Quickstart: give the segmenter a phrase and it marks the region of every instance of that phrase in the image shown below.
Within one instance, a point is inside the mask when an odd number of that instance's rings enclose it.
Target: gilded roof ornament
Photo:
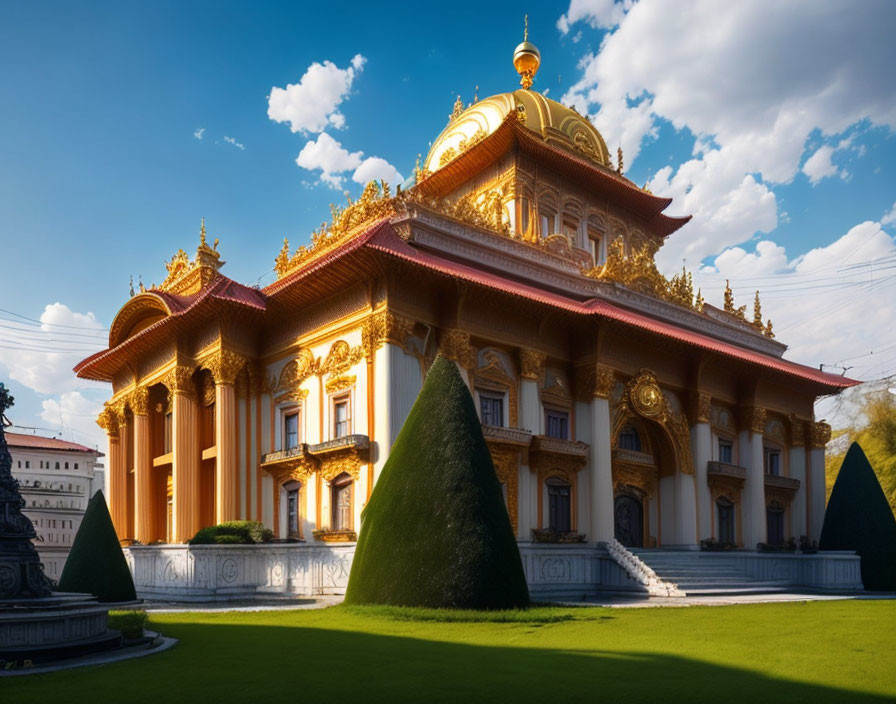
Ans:
[[[763,324],[760,298],[758,289],[755,293],[754,304],[754,317],[753,324],[759,328],[762,329]]]
[[[741,320],[746,321],[746,305],[735,309],[733,292],[730,286],[730,282],[726,278],[726,286],[724,294],[724,311],[729,314],[740,319]]]
[[[465,108],[464,104],[459,94],[454,104],[452,112],[449,118],[449,121],[453,121],[461,115]]]
[[[200,240],[193,261],[182,248],[166,263],[167,277],[157,289],[183,295],[194,294],[206,286],[214,278],[216,273],[225,262],[221,261],[220,254],[217,250],[219,240],[215,239],[213,247],[207,244],[205,223],[202,217],[200,232]],[[141,293],[144,290],[141,283]]]
[[[624,173],[623,151],[620,145],[617,150],[617,166],[616,170],[619,175],[623,175]]]
[[[513,59],[513,63],[516,70],[521,77],[520,84],[524,89],[530,89],[533,83],[534,76],[537,72],[540,65],[540,53],[536,47],[528,41],[528,15],[526,15],[524,21],[524,37],[523,42],[518,45],[514,51]]]

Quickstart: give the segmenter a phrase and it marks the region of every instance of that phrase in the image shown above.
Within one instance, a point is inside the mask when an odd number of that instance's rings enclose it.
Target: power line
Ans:
[[[92,328],[85,326],[76,326],[51,323],[47,323],[4,309],[0,308],[0,312],[5,313],[41,326],[47,325],[48,326],[82,330],[94,330],[100,332],[109,332],[108,328]]]
[[[37,329],[33,327],[15,327],[22,324],[15,321],[11,321],[5,318],[0,317],[0,321],[13,323],[13,325],[4,325],[0,322],[0,328],[6,329],[28,335],[38,335],[42,336],[51,335],[71,337],[83,337],[95,339],[102,339],[106,337],[105,333],[100,333],[95,335],[91,333],[80,333],[66,332]]]

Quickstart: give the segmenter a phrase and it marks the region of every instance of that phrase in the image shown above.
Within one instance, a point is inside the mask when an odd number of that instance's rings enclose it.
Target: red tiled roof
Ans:
[[[54,438],[9,432],[5,432],[7,444],[12,448],[42,449],[56,451],[67,451],[76,452],[95,453],[99,456],[103,456],[103,454],[83,445]]]
[[[637,327],[662,336],[673,339],[730,357],[814,382],[833,389],[848,388],[861,382],[841,376],[829,374],[816,369],[777,357],[748,349],[635,312],[596,298],[581,302],[446,259],[412,247],[402,240],[387,222],[366,235],[366,246],[423,267],[472,282],[577,314],[596,315]]]

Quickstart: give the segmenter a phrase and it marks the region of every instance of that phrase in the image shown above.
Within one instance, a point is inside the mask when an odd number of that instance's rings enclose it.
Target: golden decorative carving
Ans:
[[[118,416],[107,403],[97,417],[96,422],[107,434],[110,440],[116,440],[119,436],[119,427]]]
[[[442,153],[439,160],[439,166],[440,168],[448,163],[454,159],[458,155],[457,150],[453,147],[447,147]]]
[[[282,369],[278,379],[272,388],[273,393],[279,394],[278,398],[288,397],[303,398],[307,395],[307,390],[301,390],[300,385],[308,378],[316,373],[316,361],[310,349],[305,348],[299,351],[298,358],[289,362]]]
[[[767,414],[766,409],[759,407],[744,407],[741,411],[741,429],[749,429],[753,433],[764,434]]]
[[[518,531],[518,481],[519,451],[489,446],[498,481],[506,487],[506,505],[514,533]]]
[[[469,369],[475,365],[476,361],[476,357],[475,352],[470,344],[470,334],[460,329],[451,329],[442,331],[439,340],[439,351],[445,358],[456,362],[464,368]]]
[[[334,342],[327,356],[323,361],[318,363],[316,373],[320,375],[329,374],[332,378],[343,374],[359,362],[364,358],[364,351],[362,346],[351,347],[348,343],[343,340],[339,340]]]
[[[595,147],[584,131],[580,130],[575,133],[573,140],[575,148],[587,156],[597,161],[601,161],[601,155]]]
[[[360,472],[361,460],[356,450],[352,449],[329,454],[321,459],[320,470],[320,475],[323,480],[329,482],[344,473],[349,475],[357,482],[360,477]]]
[[[595,368],[594,390],[593,394],[595,398],[607,399],[612,391],[615,384],[615,374],[613,369],[605,365],[597,364]]]
[[[181,394],[194,396],[196,391],[193,379],[193,367],[183,365],[179,365],[174,367],[170,373],[165,378],[163,383],[169,390],[173,394]]]
[[[516,427],[518,422],[518,389],[516,381],[509,375],[499,354],[492,350],[487,350],[483,355],[485,362],[483,366],[476,369],[473,373],[474,385],[481,388],[490,389],[508,393],[508,409],[509,423],[511,427]],[[471,351],[470,353],[475,359],[475,355]]]
[[[309,391],[308,389],[296,388],[276,396],[273,399],[274,403],[277,404],[289,401],[298,402],[304,401],[308,397]]]
[[[765,436],[783,446],[787,444],[786,432],[783,423],[778,420],[773,419],[766,421],[765,430]]]
[[[520,375],[523,379],[534,380],[539,380],[544,374],[547,355],[538,351],[526,348],[520,349],[520,366],[521,370]]]
[[[746,322],[746,306],[742,306],[739,308],[735,308],[733,292],[728,279],[726,279],[726,285],[724,293],[724,311],[729,314],[745,322]]]
[[[312,531],[312,535],[315,541],[338,543],[354,542],[358,539],[356,532],[352,530],[327,530],[316,530]]]
[[[157,290],[167,291],[175,294],[188,295],[199,291],[215,278],[217,272],[225,262],[220,260],[220,255],[217,250],[218,240],[215,240],[213,248],[207,245],[205,224],[203,217],[200,233],[200,242],[192,261],[183,249],[179,249],[177,253],[166,264],[167,276]]]
[[[614,369],[605,365],[592,363],[578,366],[574,370],[574,379],[573,386],[577,400],[586,402],[596,398],[608,399],[616,382]]]
[[[658,483],[658,472],[656,466],[640,465],[630,463],[614,458],[612,465],[612,476],[615,493],[625,493],[627,489],[636,488],[642,493],[644,498],[651,498],[655,496]]]
[[[629,381],[617,407],[612,436],[612,447],[616,448],[619,432],[629,419],[636,415],[657,423],[664,432],[672,447],[679,471],[688,474],[694,474],[690,440],[690,428],[684,413],[672,411],[664,395],[658,385],[655,375],[650,370],[642,369],[638,376]]]
[[[375,352],[388,342],[405,349],[408,337],[412,333],[414,326],[414,321],[386,310],[370,315],[362,327],[362,346],[366,358],[371,359]]]
[[[696,392],[695,401],[695,417],[697,423],[709,423],[711,420],[711,394],[704,392]]]
[[[792,415],[790,418],[790,424],[791,444],[795,447],[801,447],[805,445],[805,433],[806,425],[804,421]]]
[[[289,481],[297,481],[305,485],[310,477],[318,470],[317,461],[304,454],[282,460],[266,465],[262,465],[262,469],[273,477],[275,486],[281,486]]]
[[[220,349],[209,357],[200,362],[201,367],[208,369],[211,373],[216,384],[225,385],[234,385],[238,374],[246,364],[246,358],[239,354],[229,350]]]
[[[127,399],[127,403],[133,414],[138,415],[145,416],[149,414],[149,392],[146,387],[138,386],[129,395]]]
[[[326,393],[335,393],[350,388],[356,384],[356,375],[338,375],[328,380],[325,384]]]
[[[811,428],[810,442],[812,448],[824,448],[831,438],[831,426],[827,423],[822,421],[812,423]]]
[[[210,406],[214,404],[216,400],[216,387],[212,375],[210,374],[200,374],[198,377],[200,398],[202,406]]]

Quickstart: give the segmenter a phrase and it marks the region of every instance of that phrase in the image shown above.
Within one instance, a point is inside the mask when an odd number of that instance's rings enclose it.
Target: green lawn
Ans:
[[[153,616],[151,626],[181,640],[176,648],[153,657],[95,668],[0,680],[0,701],[43,702],[249,702],[435,701],[642,702],[650,698],[662,702],[875,702],[896,700],[896,601],[839,601],[745,606],[631,609],[585,608],[540,608],[527,612],[495,615],[427,612],[397,609],[333,607],[325,610],[206,614],[188,613]]]

